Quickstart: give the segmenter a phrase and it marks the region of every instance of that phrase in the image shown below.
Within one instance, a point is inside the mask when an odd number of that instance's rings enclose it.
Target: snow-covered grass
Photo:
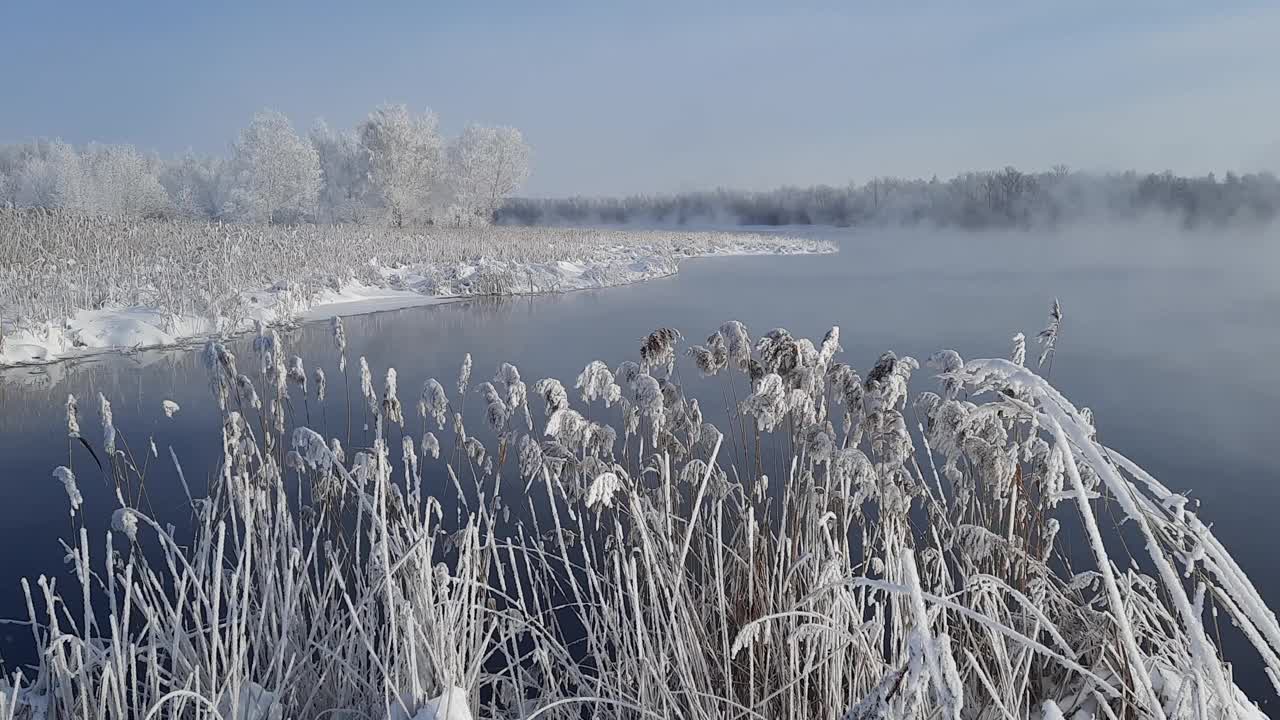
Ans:
[[[291,227],[109,218],[37,211],[0,210],[0,365],[46,361],[92,350],[160,346],[248,330],[257,322],[273,324],[337,312],[352,313],[471,295],[539,293],[612,286],[672,274],[680,257],[732,254],[832,252],[833,246],[800,239],[732,233],[652,232],[536,228],[435,228],[414,230],[344,225]]]
[[[887,353],[864,376],[839,361],[839,330],[814,343],[775,328],[756,340],[732,321],[692,347],[675,330],[658,329],[622,364],[588,363],[575,383],[524,380],[514,366],[466,362],[458,378],[401,389],[393,369],[370,369],[365,358],[341,358],[342,374],[321,382],[267,329],[256,339],[254,358],[236,358],[215,342],[205,350],[223,456],[207,496],[191,502],[195,537],[183,539],[139,503],[147,482],[188,482],[173,449],[160,450],[173,478],[144,477],[128,447],[105,398],[93,403],[112,447],[98,447],[120,507],[77,507],[74,473],[97,476],[92,463],[54,471],[68,489],[72,514],[114,512],[114,531],[103,540],[81,532],[66,548],[74,587],[43,578],[26,586],[39,666],[12,672],[0,703],[0,717],[252,719],[285,717],[794,719],[827,718],[1262,718],[1263,714],[1236,687],[1205,619],[1238,625],[1274,678],[1280,669],[1280,623],[1189,502],[1097,439],[1090,411],[1074,406],[1024,363],[1027,348],[1017,335],[1011,359],[970,360],[945,350],[929,360],[939,391],[907,396],[916,360]],[[303,428],[305,406],[314,417],[325,393],[353,393],[356,415]],[[1122,563],[1113,559],[1119,543],[1100,523],[1108,504],[1142,541]],[[1090,563],[1066,563],[1060,523],[1084,526]],[[687,397],[678,379],[696,371],[711,377],[720,399]],[[483,418],[464,418],[464,397],[483,400]],[[79,437],[79,404],[68,402],[69,434]],[[335,353],[346,353],[341,321],[334,320]]]

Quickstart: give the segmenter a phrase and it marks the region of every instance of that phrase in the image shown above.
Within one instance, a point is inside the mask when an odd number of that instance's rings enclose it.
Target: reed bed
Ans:
[[[415,267],[447,277],[456,266],[474,264],[481,259],[500,268],[566,261],[591,262],[653,258],[673,263],[677,257],[718,253],[727,244],[786,249],[778,238],[741,233],[655,232],[553,228],[455,227],[400,228],[347,225],[251,225],[84,215],[53,211],[0,209],[0,320],[10,329],[65,321],[81,309],[145,307],[183,318],[236,318],[245,316],[246,293],[289,290],[301,305],[324,289],[336,290],[353,279],[379,287],[389,282],[376,268]],[[491,294],[513,294],[528,291],[528,279],[521,273],[495,272],[468,292]],[[824,244],[789,239],[792,245],[816,248]]]
[[[205,352],[212,396],[222,410],[222,459],[207,493],[190,488],[176,452],[168,450],[173,477],[191,496],[189,518],[159,518],[144,511],[146,478],[103,398],[93,403],[106,441],[95,451],[118,496],[110,534],[67,539],[71,584],[43,577],[24,583],[38,665],[11,669],[0,699],[1,718],[554,718],[1246,718],[1264,716],[1235,685],[1209,618],[1237,624],[1275,680],[1280,669],[1280,624],[1189,502],[1096,438],[1091,413],[1073,405],[1025,363],[1026,345],[1018,335],[1010,359],[969,360],[945,350],[928,361],[939,389],[908,396],[917,361],[887,353],[864,375],[840,361],[839,329],[814,342],[777,328],[755,339],[740,322],[727,323],[696,345],[671,328],[656,330],[620,365],[591,361],[574,382],[524,380],[515,366],[466,362],[457,377],[400,389],[395,372],[346,356],[341,321],[333,321],[342,377],[324,377],[290,355],[277,334],[264,329],[245,359],[212,342]],[[67,489],[72,517],[110,510],[80,505],[76,478],[100,472],[84,462],[53,471]],[[1141,542],[1121,560],[1101,506],[1111,506]],[[354,410],[330,412],[322,433],[304,422],[334,393],[352,393]],[[723,390],[719,399],[687,397],[679,374],[698,371]],[[1059,529],[1067,523],[1083,529],[1086,565],[1072,567]],[[67,430],[76,443],[89,406],[70,400]],[[479,396],[483,417],[465,418],[465,398]]]

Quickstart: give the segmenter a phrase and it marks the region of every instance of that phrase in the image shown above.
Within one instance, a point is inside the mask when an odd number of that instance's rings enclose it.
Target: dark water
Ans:
[[[967,357],[1006,356],[1015,331],[1031,337],[1044,325],[1049,304],[1056,295],[1067,314],[1051,378],[1071,399],[1094,410],[1101,440],[1127,454],[1174,490],[1187,490],[1203,501],[1201,512],[1274,608],[1280,605],[1280,563],[1274,557],[1280,508],[1280,473],[1274,460],[1280,417],[1280,281],[1276,280],[1277,237],[1186,235],[1149,228],[1125,228],[1056,235],[820,232],[842,244],[836,256],[720,258],[685,262],[678,276],[634,286],[549,297],[449,304],[346,319],[350,359],[365,354],[378,379],[388,365],[397,368],[406,409],[427,377],[438,377],[450,389],[464,353],[473,353],[476,380],[488,379],[504,360],[518,365],[527,382],[552,375],[570,385],[587,361],[635,359],[639,339],[658,326],[674,326],[690,338],[702,338],[727,319],[743,320],[755,336],[777,325],[818,340],[833,323],[841,326],[845,360],[865,371],[885,349],[922,358],[948,347]],[[194,485],[214,469],[218,449],[217,418],[197,350],[108,356],[43,369],[0,371],[0,548],[0,617],[25,617],[18,578],[47,574],[70,586],[58,540],[72,531],[65,493],[50,471],[68,460],[63,403],[69,392],[81,399],[81,424],[89,441],[100,447],[96,396],[101,391],[113,402],[116,424],[135,455],[142,457],[152,436],[161,454],[148,473],[148,500],[160,515],[182,512],[183,495],[167,455],[172,445]],[[86,498],[86,521],[95,544],[108,527],[113,500],[86,452],[72,447],[70,456]],[[286,334],[289,352],[326,368],[332,396],[343,393],[328,325],[320,322]],[[27,628],[0,625],[0,652],[10,661],[26,658]],[[332,434],[346,433],[342,405],[331,402],[323,413],[313,407],[311,424]],[[1236,678],[1255,696],[1268,697],[1265,679],[1241,657]],[[183,406],[175,419],[165,419],[159,405],[167,397]],[[231,344],[245,366],[256,362],[244,341]],[[694,395],[702,386],[688,372],[683,376]]]

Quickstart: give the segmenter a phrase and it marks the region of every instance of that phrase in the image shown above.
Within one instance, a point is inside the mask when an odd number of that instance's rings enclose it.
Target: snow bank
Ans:
[[[481,257],[460,262],[383,263],[374,257],[357,277],[317,290],[305,290],[300,283],[280,282],[265,290],[241,293],[227,314],[208,317],[172,313],[147,305],[80,310],[60,322],[20,323],[0,336],[0,366],[38,364],[110,350],[135,350],[170,346],[250,330],[258,323],[273,325],[431,304],[472,296],[541,294],[618,286],[675,274],[680,258],[741,255],[830,253],[836,250],[834,245],[803,239],[766,235],[723,233],[689,233],[674,241],[671,234],[649,236],[638,232],[605,235],[610,243],[574,258],[540,261]]]

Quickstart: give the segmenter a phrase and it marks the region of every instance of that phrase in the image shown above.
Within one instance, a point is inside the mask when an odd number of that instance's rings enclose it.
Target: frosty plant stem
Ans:
[[[279,338],[261,335],[263,403],[224,348],[208,349],[222,455],[208,488],[189,487],[172,448],[173,472],[190,500],[190,542],[182,544],[145,503],[143,475],[167,471],[162,465],[136,467],[102,397],[118,508],[86,506],[68,465],[55,472],[75,513],[113,513],[101,556],[81,528],[66,551],[72,570],[62,586],[45,576],[23,584],[36,661],[0,685],[0,720],[66,717],[93,720],[172,717],[225,720],[357,716],[411,720],[493,718],[881,719],[934,720],[1081,717],[1262,718],[1261,710],[1238,688],[1202,618],[1220,613],[1243,630],[1271,678],[1280,673],[1280,623],[1242,571],[1184,499],[1095,438],[1091,418],[1025,365],[1025,344],[1015,341],[1012,360],[965,360],[949,351],[934,356],[940,392],[907,393],[917,361],[886,352],[864,376],[840,361],[838,328],[818,343],[775,328],[753,343],[741,323],[730,322],[689,353],[721,398],[739,398],[724,416],[708,417],[677,381],[679,331],[660,328],[618,366],[589,362],[577,380],[578,401],[551,377],[530,385],[542,412],[529,412],[528,388],[515,366],[467,356],[453,392],[433,379],[421,391],[422,439],[409,436],[392,369],[360,364],[369,446],[344,448],[286,411],[288,372],[300,387],[302,358],[281,372]],[[1147,550],[1122,570],[1107,551],[1119,531],[1099,523],[1094,504],[1115,502],[1140,534]],[[1072,570],[1057,529],[1066,522],[1083,524],[1091,561]],[[463,412],[468,391],[485,401],[484,422],[467,428]],[[345,345],[338,321],[334,340],[345,377]],[[83,611],[73,614],[64,598],[66,581]],[[399,444],[390,446],[388,424],[400,426]],[[495,379],[472,386],[472,369]]]

